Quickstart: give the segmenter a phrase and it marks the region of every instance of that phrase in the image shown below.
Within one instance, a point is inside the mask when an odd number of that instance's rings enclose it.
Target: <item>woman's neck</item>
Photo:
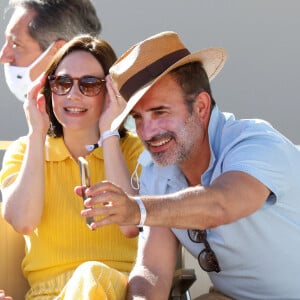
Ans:
[[[63,136],[65,144],[72,156],[77,159],[80,155],[84,157],[91,151],[86,150],[86,145],[98,143],[97,142],[99,139],[100,135],[99,130],[93,130],[89,129],[91,130],[73,131],[69,131],[71,130],[65,131],[64,129],[64,136]]]

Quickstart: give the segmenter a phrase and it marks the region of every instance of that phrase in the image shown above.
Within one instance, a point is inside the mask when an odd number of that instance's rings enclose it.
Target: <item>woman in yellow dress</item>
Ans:
[[[127,276],[133,265],[136,255],[138,229],[134,226],[123,226],[111,225],[92,231],[81,214],[83,207],[83,201],[74,191],[75,186],[81,185],[78,157],[83,157],[89,162],[91,184],[104,180],[113,181],[131,195],[136,193],[130,179],[137,164],[137,159],[143,148],[138,138],[123,127],[117,132],[110,132],[110,126],[112,121],[124,107],[123,100],[116,93],[108,75],[109,69],[116,59],[115,52],[106,41],[88,36],[79,36],[67,43],[58,51],[46,72],[29,92],[24,107],[29,129],[28,134],[12,143],[6,152],[0,176],[1,188],[3,196],[3,216],[16,230],[24,235],[26,246],[26,254],[22,264],[23,271],[31,286],[25,299],[122,299],[126,296]],[[87,145],[97,145],[89,150]]]

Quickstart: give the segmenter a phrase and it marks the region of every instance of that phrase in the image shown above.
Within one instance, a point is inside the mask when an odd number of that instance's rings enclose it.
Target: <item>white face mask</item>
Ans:
[[[13,66],[8,63],[4,63],[4,71],[6,82],[10,90],[17,98],[19,100],[23,102],[26,100],[28,87],[31,85],[32,81],[30,77],[30,73],[31,69],[37,65],[47,54],[51,48],[53,44],[53,42],[39,57],[28,66],[26,67]]]

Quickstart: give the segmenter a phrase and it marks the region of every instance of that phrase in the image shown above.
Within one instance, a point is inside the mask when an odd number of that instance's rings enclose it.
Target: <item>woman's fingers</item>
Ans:
[[[40,91],[43,87],[46,81],[46,74],[44,73],[42,73],[32,84],[29,88],[28,90],[27,97],[30,101],[30,99],[34,99],[37,100],[38,96],[38,95]]]
[[[125,107],[126,105],[126,102],[117,89],[113,83],[110,76],[108,75],[106,78],[107,88],[110,99],[117,106],[120,113]]]

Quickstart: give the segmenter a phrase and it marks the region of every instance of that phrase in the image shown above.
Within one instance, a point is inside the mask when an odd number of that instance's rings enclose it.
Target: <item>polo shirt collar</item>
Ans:
[[[63,137],[56,138],[48,136],[46,136],[45,147],[45,157],[46,161],[62,161],[72,157],[64,142]],[[92,151],[89,155],[93,155],[99,159],[103,159],[103,152],[101,147],[99,147]]]

